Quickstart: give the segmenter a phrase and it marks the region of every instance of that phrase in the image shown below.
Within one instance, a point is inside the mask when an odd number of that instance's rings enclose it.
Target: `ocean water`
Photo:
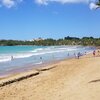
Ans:
[[[4,75],[5,73],[9,73],[16,70],[28,69],[37,65],[45,64],[45,63],[61,60],[68,58],[74,57],[78,52],[81,52],[83,55],[86,51],[88,53],[94,50],[95,49],[94,47],[90,47],[76,46],[0,46],[0,75]]]

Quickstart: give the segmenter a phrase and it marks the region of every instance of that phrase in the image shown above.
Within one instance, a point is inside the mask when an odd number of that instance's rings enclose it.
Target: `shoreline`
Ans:
[[[66,58],[59,60],[52,61],[40,64],[36,65],[32,66],[34,65],[23,67],[25,68],[19,68],[13,69],[3,74],[0,74],[0,80],[3,79],[8,78],[6,77],[11,77],[15,75],[21,74],[22,73],[26,73],[30,71],[35,70],[37,71],[39,69],[45,69],[47,65],[48,66],[51,66],[55,64],[57,64],[63,61],[66,61],[72,59],[78,59],[74,56],[72,57]],[[85,55],[85,54],[80,57],[83,57],[87,55],[89,55],[93,52],[91,51],[89,52]],[[96,51],[99,49],[98,47]]]
[[[0,87],[11,84],[12,83],[16,82],[20,80],[20,81],[28,78],[29,77],[30,78],[31,77],[39,74],[43,71],[49,70],[53,68],[56,68],[54,67],[58,65],[57,64],[67,61],[73,60],[77,59],[78,60],[80,59],[73,57],[69,57],[71,58],[68,58],[60,60],[50,62],[41,64],[39,65],[33,66],[29,68],[27,67],[23,69],[23,68],[19,70],[19,69],[13,71],[12,69],[9,73],[5,73],[4,75],[0,76]],[[87,55],[84,55],[80,56],[81,58],[85,58],[83,57],[88,56],[92,54],[92,50],[91,52],[88,52]]]
[[[74,58],[61,61],[54,64],[48,65],[44,67],[39,68],[36,70],[32,70],[28,72],[24,72],[19,74],[8,77],[4,79],[0,80],[0,100],[41,100],[82,100],[99,100],[100,96],[99,94],[100,92],[100,82],[99,84],[100,78],[100,56],[96,55],[96,57],[93,57],[93,55],[91,53],[84,56],[80,57],[80,59],[76,59]]]
[[[77,59],[73,57],[71,58],[67,58],[62,60],[54,61],[46,63],[39,65],[37,65],[31,68],[27,69],[27,66],[26,69],[19,71],[19,68],[16,72],[15,70],[10,72],[11,73],[7,73],[5,74],[0,76],[0,87],[5,86],[5,84],[8,85],[11,83],[16,82],[19,80],[21,80],[19,79],[23,77],[22,81],[23,79],[27,79],[27,76],[31,76],[31,74],[34,74],[32,76],[35,76],[35,73],[37,75],[41,73],[43,71],[49,70],[55,68],[57,64],[62,63],[60,62],[67,61],[73,59]]]
[[[75,58],[73,57],[68,57],[70,58],[66,58],[59,60],[51,61],[44,63],[35,65],[27,66],[26,66],[23,68],[24,67],[20,68],[13,69],[4,73],[1,73],[0,75],[0,79],[1,79],[12,76],[15,74],[18,74],[26,72],[33,70],[41,69],[46,67],[47,66],[48,66],[59,63],[59,62],[71,59]]]
[[[10,72],[13,73],[10,71],[14,71],[15,68],[15,72],[17,71],[18,73],[18,69],[23,71],[24,69],[27,70],[30,66],[30,69],[34,68],[36,66],[42,66],[39,64],[47,62],[45,63],[52,63],[53,60],[57,61],[58,59],[58,62],[60,58],[62,60],[67,58],[67,57],[69,58],[68,52],[69,54],[69,52],[73,54],[70,54],[70,56],[74,56],[75,51],[76,53],[78,52],[77,49],[78,51],[77,47],[75,47],[76,51],[71,50],[73,51],[72,52],[68,51],[67,52],[67,48],[66,50],[67,46],[63,47],[58,47],[60,46],[56,47],[59,49],[55,52],[55,48],[52,54],[51,52],[49,55],[49,53],[45,53],[45,50],[44,53],[45,54],[37,56],[28,57],[24,56],[26,57],[19,59],[21,58],[16,58],[11,61],[11,57],[10,56],[10,61],[5,62],[7,61],[3,62],[5,63],[1,62],[0,64],[1,68],[0,69],[1,70],[0,75],[5,76],[3,73],[11,74],[10,73]],[[81,52],[89,51],[93,49],[94,48],[88,47],[84,47],[79,46],[79,50],[81,50],[83,48],[83,50]],[[61,54],[59,56],[59,50],[61,50]],[[72,49],[73,49],[74,45],[73,47],[70,48],[69,46],[69,50]],[[46,50],[49,52],[48,50],[50,49],[50,48]],[[41,57],[41,56],[42,56],[42,60]],[[33,52],[32,54],[34,54]],[[18,55],[19,57],[19,54]]]
[[[0,79],[1,79],[12,76],[15,74],[18,74],[26,72],[33,70],[37,70],[39,68],[45,67],[51,65],[61,62],[67,60],[76,58],[75,59],[77,58],[73,55],[74,56],[69,56],[68,58],[64,58],[59,60],[52,61],[54,60],[50,61],[49,61],[45,63],[34,65],[24,66],[24,68],[22,67],[23,68],[19,68],[13,69],[4,73],[0,73]],[[92,51],[91,51],[87,53],[87,55],[92,53]],[[86,54],[82,55],[82,56],[86,56],[84,55]]]

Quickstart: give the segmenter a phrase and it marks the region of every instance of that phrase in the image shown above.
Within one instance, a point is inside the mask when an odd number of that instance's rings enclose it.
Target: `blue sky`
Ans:
[[[48,38],[52,38],[56,39],[66,37],[64,36],[82,37],[87,36],[100,37],[100,9],[95,10],[91,10],[87,1],[89,0],[86,0],[43,0],[15,0],[13,3],[13,0],[1,0],[0,3],[0,39],[12,39],[25,40],[29,40],[33,38],[39,38],[37,37]]]

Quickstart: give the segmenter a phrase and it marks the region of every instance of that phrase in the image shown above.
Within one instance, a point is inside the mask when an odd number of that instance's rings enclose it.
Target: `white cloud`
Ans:
[[[96,0],[35,0],[36,3],[42,5],[47,5],[51,2],[55,2],[63,4],[72,3],[84,3],[89,4],[89,6],[91,10],[95,9],[100,8],[100,6],[96,5]]]
[[[15,2],[11,0],[2,0],[2,4],[7,7],[9,8],[15,5]]]
[[[47,0],[35,0],[36,3],[39,4],[47,5]]]
[[[37,2],[35,3],[46,5],[50,2],[56,2],[64,4],[69,3],[88,3],[90,1],[88,0],[34,0]]]
[[[24,0],[0,0],[0,5],[4,6],[8,8],[10,8],[14,6],[18,3],[22,2]]]
[[[32,0],[35,1],[37,4],[40,4],[40,5],[48,5],[49,3],[51,3],[51,2],[57,2],[57,3],[61,3],[61,4],[67,4],[67,3],[86,3],[89,4],[90,7],[90,9],[97,9],[99,6],[98,6],[95,4],[95,0]],[[4,6],[8,8],[10,8],[15,6],[25,0],[0,0],[0,7]],[[89,4],[90,3],[90,4]]]

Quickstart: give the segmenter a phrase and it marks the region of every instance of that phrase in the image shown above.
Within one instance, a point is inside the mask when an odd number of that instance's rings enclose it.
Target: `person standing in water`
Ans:
[[[93,54],[94,58],[95,57],[95,53],[96,53],[94,49]]]
[[[69,56],[69,53],[66,55]]]
[[[77,54],[75,53],[74,52],[74,57],[77,58]]]
[[[42,57],[40,57],[41,63],[43,62],[42,59]]]
[[[14,59],[12,55],[11,58],[12,61]]]

